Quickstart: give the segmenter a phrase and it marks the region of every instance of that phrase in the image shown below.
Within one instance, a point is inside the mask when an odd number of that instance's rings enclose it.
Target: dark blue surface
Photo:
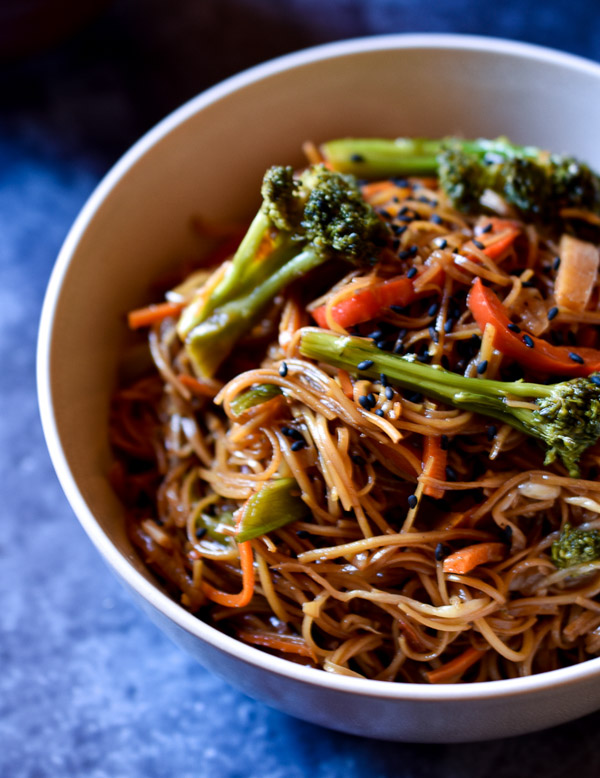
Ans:
[[[57,252],[72,220],[103,173],[142,132],[188,97],[240,69],[288,51],[333,39],[391,32],[432,31],[489,34],[548,45],[600,60],[600,22],[596,2],[512,0],[494,4],[463,0],[423,3],[407,0],[221,0],[121,0],[71,40],[42,55],[0,66],[0,474],[1,521],[0,548],[0,774],[4,778],[112,777],[339,778],[410,776],[416,778],[507,777],[540,774],[547,778],[600,775],[600,713],[545,733],[492,743],[456,746],[394,745],[344,736],[291,719],[243,696],[202,669],[160,634],[133,605],[107,570],[75,520],[53,474],[39,427],[34,382],[34,355],[36,330],[44,289]]]

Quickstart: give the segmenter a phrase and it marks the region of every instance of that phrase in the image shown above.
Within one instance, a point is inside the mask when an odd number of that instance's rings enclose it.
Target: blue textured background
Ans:
[[[422,3],[412,0],[179,0],[120,0],[74,37],[51,50],[28,59],[0,64],[0,506],[0,777],[5,778],[119,777],[316,778],[410,776],[416,778],[507,777],[540,774],[547,778],[600,775],[599,714],[541,734],[482,744],[450,746],[397,745],[344,736],[291,719],[243,696],[202,669],[161,635],[131,603],[102,563],[73,516],[53,474],[39,427],[34,381],[34,353],[39,310],[53,261],[72,220],[103,173],[140,134],[182,101],[236,71],[279,54],[327,40],[391,32],[433,31],[487,34],[544,44],[600,60],[600,21],[596,2],[508,0],[500,4],[463,0]]]

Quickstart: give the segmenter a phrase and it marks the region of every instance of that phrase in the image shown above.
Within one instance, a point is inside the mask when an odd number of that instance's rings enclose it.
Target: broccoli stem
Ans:
[[[470,140],[451,138],[436,140],[421,138],[374,139],[366,138],[344,138],[325,142],[321,147],[321,151],[328,162],[339,172],[352,174],[360,178],[375,179],[402,176],[438,175],[439,156],[450,145],[470,155],[474,155],[482,161],[485,156],[493,157],[495,162],[504,161],[515,157],[535,159],[539,156],[539,151],[533,147],[517,146],[502,138],[495,140],[482,139]]]
[[[195,367],[202,376],[212,376],[223,359],[223,355],[229,354],[236,342],[256,324],[263,310],[284,287],[324,262],[327,258],[307,248],[293,257],[253,289],[226,302],[222,306],[213,308],[212,312],[189,333],[186,339],[186,346]]]
[[[302,355],[346,370],[354,374],[376,379],[383,373],[391,384],[417,391],[435,400],[504,422],[529,436],[542,440],[547,446],[546,464],[551,463],[558,454],[573,477],[578,475],[578,461],[584,450],[600,438],[600,388],[597,384],[598,377],[577,379],[553,385],[519,382],[510,383],[492,380],[469,378],[447,371],[440,367],[423,364],[412,359],[382,352],[364,339],[350,336],[341,336],[324,330],[306,329],[302,335],[299,348]],[[526,398],[536,404],[534,408],[514,407],[508,404],[509,399]]]
[[[378,379],[381,373],[385,374],[390,382],[407,389],[416,390],[430,398],[467,410],[483,414],[506,422],[528,434],[527,418],[532,413],[526,409],[511,408],[505,404],[508,396],[526,398],[550,395],[549,387],[531,383],[517,382],[513,384],[497,381],[469,378],[447,371],[440,367],[423,364],[405,357],[384,353],[363,339],[350,336],[340,336],[325,330],[307,329],[301,338],[300,351],[303,355],[347,370],[352,373],[357,373],[357,365],[366,360],[372,361],[373,365],[358,371],[362,376]]]

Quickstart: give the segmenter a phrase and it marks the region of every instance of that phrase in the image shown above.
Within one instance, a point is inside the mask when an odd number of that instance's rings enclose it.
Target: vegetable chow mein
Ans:
[[[249,227],[199,226],[216,241],[214,250],[153,305],[129,313],[129,326],[147,333],[152,365],[140,378],[119,388],[112,403],[110,427],[115,460],[110,479],[127,509],[128,532],[141,557],[173,597],[195,615],[229,635],[278,656],[333,673],[386,681],[436,684],[507,679],[556,669],[600,655],[600,284],[600,177],[578,160],[499,140],[344,139],[306,146],[306,168],[273,166],[263,175],[261,207]]]

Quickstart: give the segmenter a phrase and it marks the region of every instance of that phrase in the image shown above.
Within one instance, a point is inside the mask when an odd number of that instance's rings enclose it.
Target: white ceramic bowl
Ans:
[[[233,77],[191,100],[150,131],[110,171],[84,206],[65,242],[50,281],[41,320],[38,360],[39,397],[44,428],[53,462],[70,504],[95,545],[144,610],[162,629],[206,666],[246,693],[290,714],[343,731],[385,739],[433,742],[455,742],[516,735],[564,722],[600,707],[600,659],[533,677],[480,684],[437,686],[387,683],[337,676],[278,659],[226,636],[192,616],[162,592],[131,547],[123,528],[122,508],[109,486],[106,475],[111,458],[107,438],[107,409],[125,333],[123,312],[149,300],[149,285],[198,245],[188,226],[193,212],[221,220],[245,218],[255,210],[261,173],[272,163],[299,163],[301,142],[350,135],[509,136],[514,141],[574,153],[600,170],[600,66],[555,51],[494,39],[439,35],[397,35],[334,43],[283,57]]]

